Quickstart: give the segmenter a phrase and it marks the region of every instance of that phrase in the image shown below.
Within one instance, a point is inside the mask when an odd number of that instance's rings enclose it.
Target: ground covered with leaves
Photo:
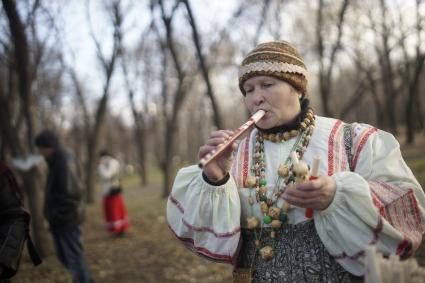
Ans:
[[[167,226],[165,215],[166,201],[161,198],[161,188],[158,183],[143,187],[138,186],[136,180],[130,180],[124,193],[130,216],[131,226],[127,236],[120,238],[115,238],[108,235],[103,228],[103,222],[100,203],[89,205],[86,210],[86,221],[83,227],[83,232],[86,254],[90,269],[96,282],[108,283],[149,282],[231,282],[231,268],[226,265],[213,263],[191,253],[177,241]],[[61,283],[72,282],[71,278],[53,254],[44,259],[42,266],[34,267],[29,263],[25,255],[18,274],[12,282],[21,283],[45,283],[56,282]]]
[[[221,264],[213,263],[191,253],[176,240],[168,228],[165,217],[165,200],[161,198],[161,192],[160,181],[158,177],[152,179],[151,185],[142,187],[138,184],[137,178],[134,176],[126,179],[125,188],[125,199],[127,204],[132,225],[128,235],[122,238],[114,238],[108,235],[103,228],[103,222],[101,209],[99,201],[87,207],[86,214],[86,221],[83,228],[85,248],[88,262],[95,281],[109,283],[146,282],[231,282],[231,267]],[[20,283],[47,283],[58,282],[62,283],[71,282],[70,276],[57,260],[53,254],[45,258],[43,264],[36,268],[31,265],[25,253],[18,275],[13,282]],[[425,184],[425,159],[424,142],[420,142],[417,146],[403,149],[404,156],[423,187]],[[415,256],[421,265],[425,267],[425,246],[423,243]]]

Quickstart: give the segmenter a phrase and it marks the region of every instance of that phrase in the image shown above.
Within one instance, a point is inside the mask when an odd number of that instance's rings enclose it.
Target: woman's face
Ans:
[[[270,76],[256,76],[244,81],[243,88],[246,94],[245,99],[245,103],[248,109],[252,114],[261,109],[266,112],[265,116],[257,123],[257,126],[263,129],[267,129],[285,124],[293,121],[300,112],[301,110],[298,92],[290,85],[284,81]]]

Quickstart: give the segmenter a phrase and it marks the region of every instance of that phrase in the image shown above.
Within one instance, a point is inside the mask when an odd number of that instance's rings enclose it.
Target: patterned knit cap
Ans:
[[[297,90],[301,92],[303,97],[305,97],[307,93],[307,70],[302,58],[294,46],[285,41],[275,41],[271,42],[268,42],[257,45],[244,59],[239,70],[239,88],[245,96],[245,92],[243,88],[243,83],[248,79],[256,76],[263,75],[273,76],[286,82],[293,86]]]

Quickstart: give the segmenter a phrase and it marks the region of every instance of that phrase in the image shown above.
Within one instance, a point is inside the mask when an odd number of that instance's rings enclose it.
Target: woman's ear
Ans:
[[[297,90],[292,86],[290,86],[292,90],[290,91],[294,93],[299,97],[297,98],[301,101],[303,98],[303,96],[301,92]]]
[[[294,89],[294,90],[296,93],[298,97],[298,98],[300,102],[303,98],[303,94],[299,91]]]

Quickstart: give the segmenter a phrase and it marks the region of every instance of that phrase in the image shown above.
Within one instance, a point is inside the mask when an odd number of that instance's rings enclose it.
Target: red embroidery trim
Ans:
[[[239,227],[237,228],[233,231],[224,233],[220,233],[216,232],[212,229],[208,227],[196,227],[188,223],[186,220],[182,219],[183,224],[189,228],[190,229],[197,232],[207,232],[211,233],[217,238],[226,238],[231,237],[237,234],[241,231],[241,228]]]
[[[406,238],[398,245],[396,253],[398,255],[402,254],[407,247],[409,246],[409,242],[411,242]]]
[[[240,232],[241,228],[239,227],[230,232],[223,233],[219,233],[208,227],[196,227],[188,223],[186,220],[182,219],[183,224],[193,231],[202,232],[207,232],[212,233],[215,237],[220,238],[224,238],[231,237]],[[184,214],[184,209],[183,207],[174,197],[170,196],[169,198],[171,202],[172,203],[176,206],[181,213]]]
[[[243,171],[243,175],[242,186],[245,187],[245,182],[248,175],[249,169],[249,153],[250,139],[251,133],[249,133],[245,141],[244,156]]]
[[[337,120],[330,134],[328,144],[328,176],[334,175],[333,174],[334,170],[334,166],[333,161],[334,155],[333,150],[334,152],[334,137],[336,132],[340,126],[341,126],[342,122],[341,120]]]
[[[343,134],[342,127],[339,127],[334,136],[334,146],[333,155],[334,153],[333,160],[333,170],[334,172],[338,172],[343,171],[340,167],[341,162],[340,153],[340,149],[341,135]],[[344,143],[344,141],[342,138],[342,142]]]
[[[372,240],[368,243],[371,244],[376,244],[379,239],[379,234],[382,230],[383,226],[383,222],[382,217],[378,217],[378,222],[375,229],[373,229],[373,233],[374,233]],[[354,260],[358,258],[364,254],[364,251],[362,250],[360,251],[359,251],[350,256],[351,255],[348,255],[343,251],[341,254],[333,255],[332,256],[339,260],[342,260],[347,258],[350,259]]]
[[[201,254],[209,258],[216,260],[232,263],[233,259],[233,257],[229,255],[225,255],[214,253],[208,250],[207,248],[199,246],[195,246],[194,240],[192,238],[180,237],[179,237],[173,229],[168,225],[169,228],[172,232],[175,237],[183,242],[191,248]]]
[[[183,215],[184,213],[184,209],[182,205],[171,195],[170,194],[169,199],[178,209]]]
[[[417,200],[413,192],[413,189],[409,189],[409,196],[411,199],[413,206],[414,211],[413,215],[415,215],[416,224],[420,227],[420,232],[423,233],[424,229],[423,224],[422,226],[422,221],[419,209],[417,202]]]
[[[357,150],[353,159],[353,164],[354,172],[355,170],[360,153],[366,143],[368,139],[373,133],[377,131],[377,128],[370,128],[365,134],[362,138],[357,148]]]

